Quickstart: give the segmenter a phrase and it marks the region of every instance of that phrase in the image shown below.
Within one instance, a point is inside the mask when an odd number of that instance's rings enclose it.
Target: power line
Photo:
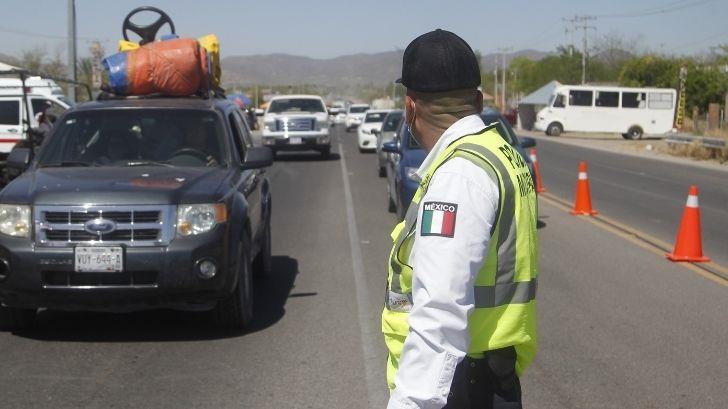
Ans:
[[[681,44],[671,47],[673,50],[677,50],[686,48],[695,45],[701,44],[707,41],[726,36],[728,36],[728,31],[723,31],[725,32],[718,33],[701,39]]]
[[[677,1],[654,8],[644,9],[643,10],[626,13],[619,13],[596,15],[593,17],[602,18],[623,18],[646,17],[661,14],[665,14],[693,7],[701,6],[701,5],[717,1],[718,0],[698,0],[685,3],[683,0],[681,1]]]

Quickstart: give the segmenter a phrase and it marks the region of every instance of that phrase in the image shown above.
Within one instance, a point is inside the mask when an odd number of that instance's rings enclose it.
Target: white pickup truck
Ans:
[[[330,119],[323,98],[315,95],[284,95],[272,97],[264,114],[262,138],[263,145],[268,147],[274,151],[295,151],[314,150],[320,152],[323,157],[329,157],[331,148],[331,141],[329,133]]]

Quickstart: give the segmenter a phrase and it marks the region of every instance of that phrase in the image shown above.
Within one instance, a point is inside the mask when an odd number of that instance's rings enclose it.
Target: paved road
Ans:
[[[695,184],[699,187],[704,250],[706,254],[722,265],[728,267],[728,172],[644,158],[617,154],[550,141],[545,138],[538,138],[538,153],[544,184],[550,192],[572,202],[575,189],[579,160],[588,160],[592,197],[595,208],[603,214],[646,232],[670,244],[674,243],[690,185]]]
[[[357,153],[353,133],[340,133],[344,153],[322,162],[315,154],[292,154],[281,157],[269,172],[274,188],[274,277],[256,284],[256,320],[246,333],[221,333],[208,326],[205,315],[164,311],[126,315],[42,312],[40,329],[18,334],[0,333],[0,407],[5,408],[212,408],[383,408],[386,396],[383,375],[385,353],[378,330],[384,287],[384,262],[390,245],[388,234],[396,219],[386,212],[384,182],[376,176],[375,156]],[[698,276],[579,218],[568,216],[564,210],[542,201],[540,308],[540,353],[523,381],[527,408],[639,408],[728,407],[724,383],[728,376],[728,359],[724,348],[728,333],[725,317],[728,312],[727,288]]]

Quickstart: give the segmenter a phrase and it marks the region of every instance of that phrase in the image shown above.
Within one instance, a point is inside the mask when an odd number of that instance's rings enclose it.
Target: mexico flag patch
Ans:
[[[440,202],[425,202],[423,207],[421,231],[420,236],[432,236],[453,237],[454,233],[457,211],[457,204]]]

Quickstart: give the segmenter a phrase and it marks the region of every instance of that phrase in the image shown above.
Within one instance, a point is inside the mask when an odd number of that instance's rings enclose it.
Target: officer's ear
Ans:
[[[476,89],[475,95],[475,99],[474,104],[478,113],[482,112],[483,110],[484,105],[483,100],[483,95],[481,91]]]
[[[412,124],[415,116],[415,101],[412,93],[408,91],[405,97],[405,122],[408,124]]]

